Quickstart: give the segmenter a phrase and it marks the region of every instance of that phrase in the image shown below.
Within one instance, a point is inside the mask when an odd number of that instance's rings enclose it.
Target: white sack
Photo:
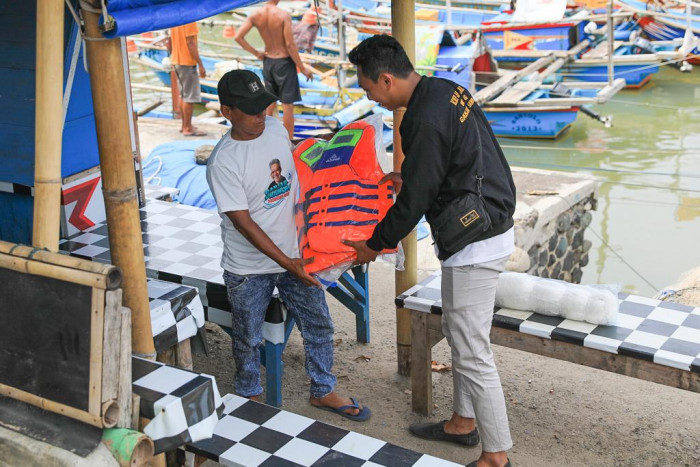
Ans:
[[[496,305],[503,308],[535,312],[541,314],[551,316],[559,316],[569,319],[588,322],[594,324],[611,324],[615,322],[619,307],[619,303],[615,287],[574,284],[559,280],[543,278],[522,273],[510,272],[502,272],[499,278],[496,294]]]

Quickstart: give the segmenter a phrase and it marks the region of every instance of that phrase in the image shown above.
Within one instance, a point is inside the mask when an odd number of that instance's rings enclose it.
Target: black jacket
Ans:
[[[367,244],[372,249],[378,251],[385,248],[393,248],[413,229],[424,214],[429,224],[451,200],[469,191],[476,192],[476,174],[479,167],[483,177],[482,192],[493,226],[473,241],[480,241],[504,233],[513,226],[513,215],[515,208],[515,188],[510,168],[485,116],[467,90],[453,82],[442,78],[422,77],[410,99],[400,129],[405,159],[401,168],[403,184],[395,203],[375,229]]]

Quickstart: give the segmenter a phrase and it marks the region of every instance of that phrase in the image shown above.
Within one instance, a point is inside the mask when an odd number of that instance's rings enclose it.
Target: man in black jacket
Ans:
[[[451,419],[443,422],[414,424],[409,428],[413,434],[426,439],[447,441],[471,447],[482,441],[482,455],[472,465],[481,467],[510,465],[506,453],[512,446],[503,392],[491,350],[489,338],[498,277],[514,248],[513,215],[515,207],[515,188],[509,166],[483,113],[465,88],[446,79],[423,77],[416,73],[401,45],[390,36],[380,35],[365,40],[349,53],[349,59],[356,66],[359,84],[371,99],[390,110],[407,107],[400,129],[402,147],[405,157],[400,173],[389,173],[382,182],[393,181],[398,191],[396,202],[368,240],[359,242],[345,241],[357,250],[358,264],[373,261],[381,249],[395,247],[413,228],[425,213],[434,237],[444,232],[440,215],[471,193],[479,193],[483,209],[476,217],[490,217],[490,227],[478,231],[471,240],[459,241],[463,231],[458,229],[456,250],[436,240],[438,257],[442,260],[442,287],[443,331],[451,347],[454,385],[454,411]],[[474,215],[459,218],[466,227]]]

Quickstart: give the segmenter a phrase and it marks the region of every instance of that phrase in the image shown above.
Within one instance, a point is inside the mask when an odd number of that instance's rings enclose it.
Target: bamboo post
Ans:
[[[124,297],[123,304],[132,310],[132,342],[134,354],[151,358],[155,356],[147,291],[145,265],[141,232],[129,125],[130,111],[127,106],[121,43],[119,39],[104,40],[98,26],[100,1],[90,0],[93,11],[82,10],[85,18],[86,45],[93,99],[104,196],[112,262],[124,271],[123,289]]]
[[[607,7],[607,22],[608,44],[608,61],[607,65],[608,75],[608,85],[611,86],[613,85],[614,77],[614,66],[613,62],[614,56],[614,32],[612,16],[613,6],[613,0],[609,0]]]
[[[144,434],[137,431],[123,428],[110,428],[103,431],[102,441],[122,467],[146,467],[153,456],[154,450],[154,444],[152,440]]]
[[[392,34],[402,45],[412,63],[415,63],[415,0],[406,0],[392,3],[391,9],[392,29]],[[404,271],[395,271],[395,295],[402,293],[417,283],[417,239],[415,228],[402,242],[405,257]],[[399,374],[406,376],[410,375],[411,337],[411,317],[410,310],[401,307],[397,312],[397,358]],[[400,170],[404,157],[401,147],[401,141],[399,130],[405,109],[394,110],[394,142],[393,163],[395,172]]]
[[[32,242],[34,246],[54,251],[58,250],[60,222],[61,170],[61,151],[63,112],[62,103],[63,99],[64,15],[64,2],[59,0],[37,2],[36,86],[35,147],[35,190],[33,220],[33,235]]]

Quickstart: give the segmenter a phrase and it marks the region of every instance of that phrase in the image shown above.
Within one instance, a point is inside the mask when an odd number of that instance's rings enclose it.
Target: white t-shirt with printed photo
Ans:
[[[283,268],[255,247],[238,231],[225,213],[231,211],[248,210],[252,218],[288,258],[299,258],[294,219],[294,207],[297,190],[297,180],[288,133],[280,121],[267,116],[265,132],[254,140],[242,141],[232,139],[229,130],[216,145],[208,161],[206,174],[208,183],[216,201],[218,211],[222,219],[221,228],[224,249],[221,264],[223,269],[241,275],[283,272]]]

